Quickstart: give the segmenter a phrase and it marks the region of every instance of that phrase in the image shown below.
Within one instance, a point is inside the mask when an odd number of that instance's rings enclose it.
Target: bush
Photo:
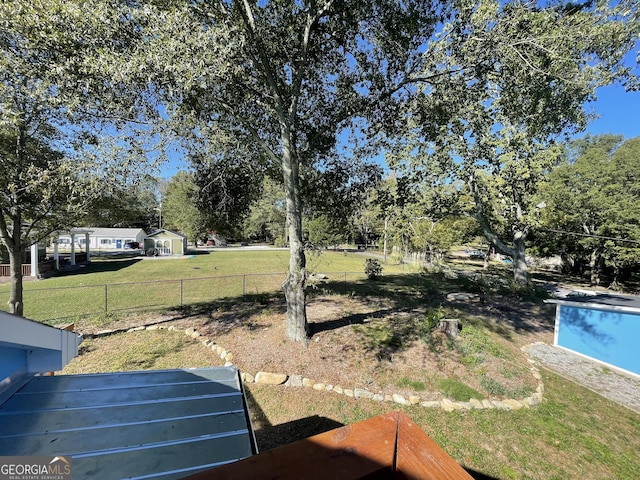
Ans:
[[[382,272],[382,267],[379,261],[375,259],[366,259],[364,272],[369,280],[374,280],[381,276]]]

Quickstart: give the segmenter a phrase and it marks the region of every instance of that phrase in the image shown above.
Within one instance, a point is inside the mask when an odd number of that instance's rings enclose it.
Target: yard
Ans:
[[[233,361],[243,372],[274,371],[300,375],[323,383],[386,393],[415,394],[425,401],[447,397],[523,398],[537,387],[526,358],[520,347],[534,341],[552,342],[553,308],[542,303],[534,291],[516,297],[503,283],[443,272],[420,273],[405,265],[385,266],[382,280],[368,283],[362,274],[344,278],[344,272],[363,272],[364,257],[332,252],[308,259],[312,271],[327,272],[328,279],[310,288],[308,312],[314,335],[308,349],[284,340],[284,308],[277,290],[241,300],[238,295],[176,308],[140,312],[76,317],[76,327],[87,335],[80,354],[63,373],[190,367],[218,365],[225,363],[199,340],[184,334],[186,328],[194,329],[233,353]],[[640,478],[640,415],[635,413],[549,371],[541,369],[545,397],[540,405],[515,411],[489,410],[457,410],[449,413],[440,409],[373,401],[310,388],[247,384],[247,395],[260,450],[264,450],[326,430],[400,408],[453,457],[480,478],[521,479],[605,479]],[[217,252],[178,260],[134,261],[130,259],[97,261],[83,273],[26,284],[29,293],[45,284],[58,287],[98,285],[135,282],[145,279],[171,280],[286,271],[287,253],[280,251],[252,252]],[[456,342],[429,331],[430,320],[441,315],[459,318],[464,326]],[[483,292],[483,302],[448,301],[445,294],[457,291]],[[144,325],[154,325],[153,330],[126,331]],[[109,328],[111,334],[91,335]]]

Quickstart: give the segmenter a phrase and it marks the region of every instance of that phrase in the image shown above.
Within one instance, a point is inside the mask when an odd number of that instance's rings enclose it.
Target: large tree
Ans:
[[[208,228],[206,216],[198,207],[200,191],[194,181],[192,172],[179,172],[169,180],[163,193],[162,202],[163,227],[182,232],[187,238],[195,243],[206,236]]]
[[[632,48],[637,28],[631,16],[635,12],[633,4],[624,2],[612,8],[602,2],[579,4],[557,1],[539,5],[535,2],[511,2],[459,0],[455,2],[457,14],[429,46],[422,70],[423,74],[404,83],[419,84],[420,88],[408,106],[406,130],[412,131],[418,140],[406,162],[412,170],[423,162],[447,166],[452,178],[464,181],[475,201],[475,215],[487,239],[497,251],[513,258],[514,280],[519,283],[527,283],[525,248],[531,225],[532,199],[540,182],[561,157],[561,149],[556,144],[560,135],[586,126],[585,103],[595,98],[595,88],[628,77],[629,72],[623,65],[624,54]]]
[[[216,2],[183,1],[159,10],[156,15],[157,29],[148,37],[155,43],[147,45],[148,72],[157,71],[155,81],[161,84],[170,115],[178,121],[184,134],[191,133],[189,148],[202,149],[209,154],[195,156],[204,163],[214,151],[237,181],[231,185],[248,185],[241,177],[250,174],[260,182],[262,175],[278,172],[284,187],[287,233],[290,252],[289,272],[283,286],[287,304],[287,335],[291,340],[306,342],[309,334],[305,305],[306,263],[302,231],[304,174],[336,158],[338,136],[364,108],[367,95],[378,92],[385,81],[406,68],[411,55],[415,55],[431,34],[435,16],[430,0],[414,0],[400,4],[392,0],[347,2],[334,0],[287,2],[270,1],[257,3],[246,0],[227,0]],[[220,170],[209,169],[213,177]]]
[[[130,96],[105,74],[117,71],[116,62],[140,37],[133,11],[125,4],[113,1],[90,1],[82,2],[49,0],[40,2],[0,2],[0,168],[0,237],[9,254],[11,269],[12,293],[9,301],[10,311],[19,315],[23,313],[21,264],[25,250],[33,243],[48,237],[53,231],[70,227],[86,212],[88,206],[99,190],[106,190],[123,178],[122,172],[131,159],[139,159],[138,151],[127,142],[113,138],[110,144],[99,135],[104,125],[98,118],[109,117],[109,122],[121,124],[124,120],[139,117],[136,105],[141,96]],[[110,163],[102,162],[109,157],[115,161]],[[119,156],[107,155],[118,150]]]
[[[251,206],[249,214],[245,222],[243,230],[244,234],[249,237],[275,243],[278,245],[284,245],[286,236],[285,226],[284,191],[280,184],[267,177],[264,181],[260,198]]]
[[[640,264],[640,175],[640,137],[623,142],[621,136],[603,135],[574,141],[568,151],[573,154],[568,156],[565,162],[550,174],[538,195],[540,236],[549,252],[571,256],[580,260],[585,259],[589,262],[592,284],[599,284],[599,267],[608,266],[613,270],[612,287],[618,287],[620,268]]]
[[[89,207],[87,214],[83,219],[83,225],[91,227],[137,227],[149,232],[159,227],[159,202],[157,188],[157,178],[145,175],[141,178],[136,178],[133,183],[113,184],[107,189],[101,188],[96,198]]]

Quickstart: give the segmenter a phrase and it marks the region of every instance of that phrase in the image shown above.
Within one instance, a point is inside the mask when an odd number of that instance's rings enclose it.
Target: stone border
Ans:
[[[318,382],[300,375],[259,371],[255,375],[245,372],[240,373],[243,382],[270,385],[283,385],[289,387],[296,387],[311,388],[317,391],[332,392],[354,398],[380,402],[390,402],[402,405],[419,405],[426,408],[440,408],[447,412],[462,410],[468,410],[495,409],[507,411],[518,410],[537,406],[542,402],[544,393],[544,385],[535,361],[527,354],[531,372],[538,383],[535,393],[521,400],[515,399],[492,400],[486,398],[481,400],[471,399],[467,402],[454,401],[447,398],[437,401],[423,401],[419,395],[410,395],[406,398],[400,394],[387,394],[375,393],[363,388],[348,389],[341,386]],[[154,325],[129,328],[126,333],[144,330],[165,330],[182,332],[189,337],[199,341],[202,345],[211,350],[225,362],[224,366],[232,366],[233,354],[207,337],[202,336],[196,329],[188,328],[183,330],[174,326]],[[525,346],[520,349],[526,353]]]

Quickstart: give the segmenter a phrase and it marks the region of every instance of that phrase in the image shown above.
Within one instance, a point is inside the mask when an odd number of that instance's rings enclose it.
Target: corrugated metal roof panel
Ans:
[[[74,478],[118,479],[123,478],[180,478],[194,472],[247,457],[255,453],[255,441],[248,417],[244,395],[237,370],[234,366],[204,369],[130,372],[108,374],[35,377],[0,407],[0,455],[72,455]]]

